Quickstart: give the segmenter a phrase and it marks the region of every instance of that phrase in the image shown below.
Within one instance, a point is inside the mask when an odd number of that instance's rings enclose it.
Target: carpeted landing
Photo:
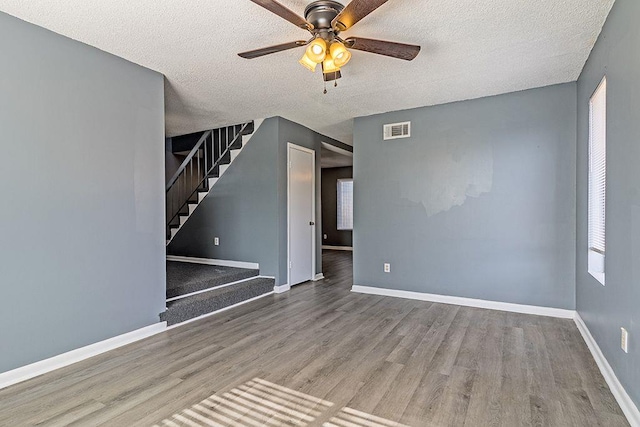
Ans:
[[[171,326],[242,302],[272,292],[275,284],[274,279],[259,277],[259,270],[205,265],[170,261],[167,264],[167,310],[160,314],[161,321],[165,321]]]
[[[167,290],[166,294],[167,300],[178,296],[187,294],[248,278],[258,276],[260,271],[256,269],[246,269],[229,267],[205,265],[192,263],[169,261],[167,263]]]

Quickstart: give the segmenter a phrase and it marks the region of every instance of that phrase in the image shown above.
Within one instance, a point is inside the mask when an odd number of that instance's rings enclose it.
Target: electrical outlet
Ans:
[[[390,273],[391,270],[390,263],[384,263],[384,272],[386,273]]]
[[[214,245],[218,246],[219,244],[219,239],[218,237],[214,237]]]
[[[628,353],[628,332],[625,328],[621,328],[621,346],[622,350],[626,353]]]

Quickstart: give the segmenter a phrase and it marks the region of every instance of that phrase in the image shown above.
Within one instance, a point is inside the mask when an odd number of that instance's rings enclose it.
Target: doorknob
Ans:
[[[315,222],[311,221],[309,223],[310,226],[314,226],[315,224]]]

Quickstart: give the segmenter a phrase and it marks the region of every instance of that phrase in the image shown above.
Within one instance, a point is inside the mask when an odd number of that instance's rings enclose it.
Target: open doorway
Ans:
[[[353,248],[353,153],[323,142],[321,152],[321,175],[322,231],[323,271],[330,271],[334,270],[328,264],[326,269],[325,264],[335,263],[347,258],[351,259]]]

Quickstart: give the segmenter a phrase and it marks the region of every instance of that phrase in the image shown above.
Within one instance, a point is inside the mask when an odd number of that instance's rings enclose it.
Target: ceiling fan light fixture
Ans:
[[[421,46],[381,40],[356,37],[348,37],[345,41],[339,37],[339,33],[347,30],[387,2],[389,0],[350,0],[346,7],[343,0],[307,0],[308,4],[304,11],[304,17],[282,5],[279,0],[249,0],[300,28],[311,32],[311,39],[294,41],[238,53],[241,58],[252,59],[305,46],[305,53],[298,62],[313,73],[320,63],[326,90],[326,81],[336,81],[342,77],[340,69],[348,64],[352,56],[352,50],[377,54],[408,61],[414,60],[421,50]]]
[[[321,38],[317,37],[310,43],[306,50],[306,56],[312,61],[318,64],[324,61],[326,56],[327,50],[327,46],[325,40]]]
[[[345,65],[349,62],[351,58],[351,54],[343,44],[339,42],[332,42],[330,49],[330,54],[334,62],[337,67],[341,67]]]
[[[310,59],[307,54],[306,51],[303,56],[299,61],[299,63],[312,72],[315,72],[315,70],[318,64]]]
[[[340,67],[338,67],[335,63],[333,59],[329,54],[325,59],[322,64],[322,69],[324,74],[331,73],[335,73],[340,71]]]

